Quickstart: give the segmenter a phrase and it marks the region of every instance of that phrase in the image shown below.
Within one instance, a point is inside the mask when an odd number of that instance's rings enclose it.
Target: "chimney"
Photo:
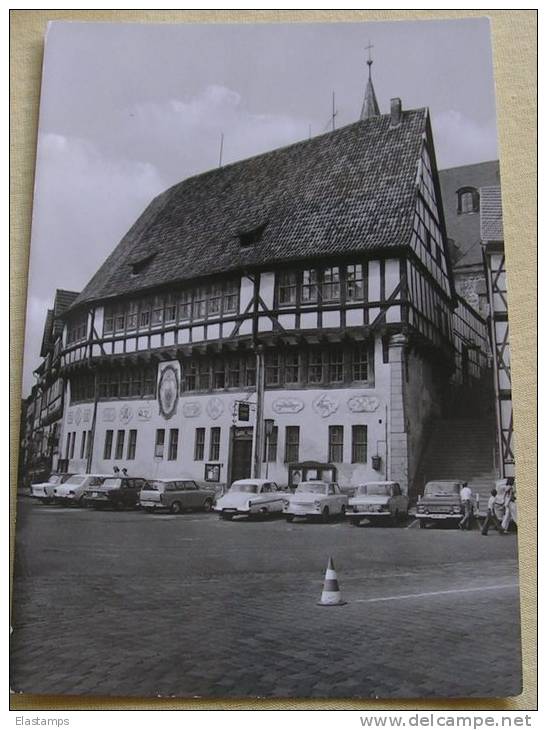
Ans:
[[[392,98],[390,101],[390,114],[391,118],[390,125],[391,128],[396,127],[400,125],[402,121],[402,104],[400,98]]]

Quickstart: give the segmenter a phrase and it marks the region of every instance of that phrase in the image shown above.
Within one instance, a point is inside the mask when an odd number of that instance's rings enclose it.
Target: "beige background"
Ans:
[[[10,12],[11,106],[11,270],[10,411],[11,433],[10,468],[12,526],[15,522],[15,500],[20,388],[35,156],[44,33],[49,20],[125,22],[221,22],[360,21],[487,16],[491,18],[507,260],[508,265],[514,408],[516,430],[520,528],[518,537],[519,549],[523,651],[524,692],[519,698],[479,700],[395,701],[256,701],[130,700],[33,696],[11,696],[11,709],[345,709],[432,709],[531,710],[537,708],[537,586],[536,579],[537,489],[536,406],[537,377],[537,161],[536,157],[537,109],[537,10],[369,11],[235,11],[176,11],[104,10],[82,11],[20,10]]]

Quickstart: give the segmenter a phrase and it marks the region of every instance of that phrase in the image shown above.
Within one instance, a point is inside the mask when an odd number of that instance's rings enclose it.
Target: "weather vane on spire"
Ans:
[[[371,51],[374,47],[374,45],[370,43],[369,39],[369,43],[366,47],[365,45],[365,50],[368,51],[368,58],[366,62],[368,66],[369,70],[369,78],[371,74],[371,67],[373,63],[373,61]]]
[[[363,120],[379,116],[380,112],[373,85],[371,74],[371,68],[373,61],[371,51],[374,46],[369,42],[365,49],[368,52],[368,58],[366,62],[368,66],[368,81],[366,85],[365,94],[363,104],[361,111],[360,119]]]

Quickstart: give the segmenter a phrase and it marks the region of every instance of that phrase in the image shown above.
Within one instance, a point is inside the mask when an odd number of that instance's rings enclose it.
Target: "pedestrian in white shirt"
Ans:
[[[473,515],[473,501],[472,503],[473,496],[471,490],[466,482],[460,491],[460,498],[464,512],[461,520],[458,525],[460,529],[471,529],[471,523]]]
[[[482,535],[487,535],[490,524],[494,525],[500,534],[503,534],[503,530],[499,520],[496,514],[496,498],[498,493],[496,489],[491,489],[491,495],[488,501],[488,511],[481,532]]]

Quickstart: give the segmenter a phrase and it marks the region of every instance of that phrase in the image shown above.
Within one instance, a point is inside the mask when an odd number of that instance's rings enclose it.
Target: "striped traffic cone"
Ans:
[[[342,600],[342,596],[339,588],[337,576],[331,556],[329,558],[325,576],[323,591],[318,605],[325,606],[331,606],[344,605],[347,603]]]

